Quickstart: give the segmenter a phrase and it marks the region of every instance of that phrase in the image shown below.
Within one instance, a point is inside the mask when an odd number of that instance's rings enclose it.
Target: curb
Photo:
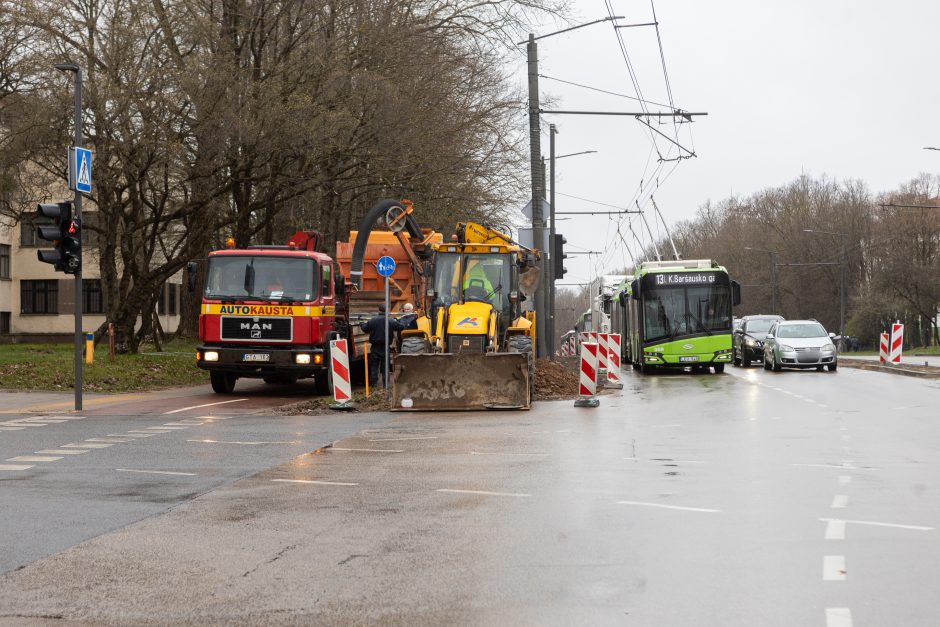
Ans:
[[[897,375],[928,379],[940,379],[940,368],[934,368],[930,371],[911,370],[896,366],[888,366],[862,360],[856,360],[842,357],[839,361],[840,365],[853,368],[893,374]]]

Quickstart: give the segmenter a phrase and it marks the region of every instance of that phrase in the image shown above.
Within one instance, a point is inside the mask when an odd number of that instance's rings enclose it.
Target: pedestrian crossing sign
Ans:
[[[69,174],[70,188],[81,193],[91,193],[92,183],[92,152],[87,149],[75,147],[70,149],[69,170]]]

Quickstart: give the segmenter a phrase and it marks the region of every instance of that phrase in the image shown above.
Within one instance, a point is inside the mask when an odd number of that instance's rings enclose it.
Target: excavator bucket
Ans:
[[[504,409],[529,409],[531,405],[530,380],[530,366],[531,354],[514,352],[481,354],[464,352],[460,353],[397,354],[394,361],[392,393],[394,411],[430,411]]]

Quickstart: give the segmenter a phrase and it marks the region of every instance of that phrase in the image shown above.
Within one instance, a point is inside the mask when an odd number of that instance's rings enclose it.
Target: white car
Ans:
[[[763,352],[763,364],[765,369],[777,371],[784,367],[795,368],[816,368],[819,372],[826,368],[834,372],[837,368],[838,355],[831,336],[819,322],[812,320],[787,320],[777,322],[770,328],[764,341]]]

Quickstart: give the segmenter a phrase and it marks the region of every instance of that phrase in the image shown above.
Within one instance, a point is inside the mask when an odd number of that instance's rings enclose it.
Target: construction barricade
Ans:
[[[898,322],[893,324],[891,329],[889,361],[893,364],[900,364],[903,350],[903,341],[904,325]]]
[[[879,361],[883,364],[887,362],[889,357],[889,333],[880,333],[879,354]]]
[[[595,407],[599,406],[599,401],[596,397],[597,387],[597,366],[598,344],[591,342],[585,342],[581,344],[581,357],[579,379],[579,397],[574,403],[574,407]]]
[[[336,409],[352,409],[352,396],[347,339],[330,340],[330,368],[333,385],[333,393],[335,404],[330,407]]]
[[[623,383],[621,377],[621,334],[608,334],[608,355],[607,378],[606,386],[613,388],[623,388]]]

